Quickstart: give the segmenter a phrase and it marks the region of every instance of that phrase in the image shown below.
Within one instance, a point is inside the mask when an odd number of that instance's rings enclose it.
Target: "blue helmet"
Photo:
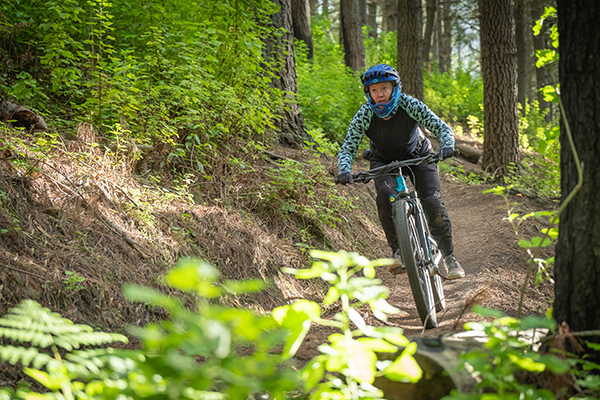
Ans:
[[[360,76],[364,89],[365,95],[374,113],[378,116],[382,118],[388,117],[396,105],[401,91],[401,84],[398,72],[390,66],[386,64],[378,64],[370,68]],[[374,84],[383,82],[393,82],[394,88],[390,101],[388,103],[376,105],[374,101],[370,96],[368,86]]]

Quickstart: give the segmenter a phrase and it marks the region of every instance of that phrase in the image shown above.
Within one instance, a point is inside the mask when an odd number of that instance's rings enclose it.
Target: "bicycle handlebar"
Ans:
[[[412,166],[432,163],[440,161],[438,153],[430,153],[425,156],[401,161],[397,160],[383,166],[365,171],[360,171],[356,173],[352,174],[353,181],[367,183],[378,174],[383,174],[395,169],[398,169],[407,166]],[[337,185],[340,183],[337,176],[334,181]],[[455,149],[454,156],[457,156],[459,153],[458,149]]]

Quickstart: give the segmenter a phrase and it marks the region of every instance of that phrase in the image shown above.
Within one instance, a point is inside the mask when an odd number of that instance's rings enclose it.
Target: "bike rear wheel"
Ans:
[[[398,244],[402,255],[402,260],[406,268],[411,288],[419,316],[427,330],[437,326],[436,304],[434,298],[432,286],[432,281],[426,268],[419,267],[425,256],[425,250],[420,242],[417,230],[414,216],[411,212],[410,205],[406,199],[399,198],[392,203],[395,230]]]

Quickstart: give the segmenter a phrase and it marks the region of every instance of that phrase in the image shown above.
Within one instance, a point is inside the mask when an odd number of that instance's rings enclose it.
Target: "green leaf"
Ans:
[[[50,377],[48,373],[35,369],[28,368],[24,368],[23,372],[34,379],[47,388],[53,391],[56,391],[60,389],[63,382],[63,380],[56,379],[55,377]]]
[[[355,340],[351,340],[351,346],[350,357],[348,361],[349,373],[352,376],[360,383],[373,383],[376,371],[375,365],[377,361],[375,353],[366,347],[360,342]]]
[[[223,287],[224,287],[235,295],[246,293],[256,293],[268,288],[269,284],[261,279],[248,279],[246,280],[227,280],[223,283]]]
[[[558,53],[556,50],[548,49],[544,49],[542,50],[536,50],[535,54],[537,58],[536,65],[537,68],[540,68],[558,60]]]
[[[521,368],[528,371],[535,372],[540,372],[544,371],[546,367],[545,364],[534,361],[532,358],[515,354],[507,354],[511,362],[517,365]]]
[[[493,309],[480,306],[481,305],[474,305],[472,309],[472,311],[484,317],[488,317],[499,318],[504,317],[507,315],[506,314],[498,310]]]
[[[497,187],[490,189],[485,190],[481,193],[486,194],[491,194],[503,196],[505,195],[505,192],[507,192],[509,188],[506,188],[502,186],[497,186]]]
[[[310,328],[312,321],[320,317],[321,311],[320,307],[316,303],[306,300],[301,300],[293,304],[275,308],[272,314],[274,319],[283,327],[289,330],[290,334],[286,342],[284,350],[284,354],[286,358],[292,357],[297,351]]]
[[[598,343],[594,343],[589,341],[585,341],[586,345],[591,349],[596,351],[600,351],[600,344]]]
[[[407,346],[399,357],[389,366],[383,371],[387,378],[394,381],[405,382],[417,382],[422,376],[423,372],[416,361],[413,356],[417,349],[416,343],[412,342]]]
[[[331,286],[326,296],[323,301],[323,304],[327,305],[331,305],[332,304],[339,299],[340,295],[340,294],[336,286]]]
[[[541,355],[538,361],[546,365],[547,368],[556,374],[562,374],[566,373],[570,370],[570,366],[568,362],[553,355]]]
[[[175,267],[166,274],[165,278],[165,282],[173,288],[188,292],[193,291],[203,297],[213,298],[220,296],[222,292],[220,288],[212,284],[217,281],[219,275],[218,271],[214,266],[203,260],[186,258],[179,261]]]
[[[370,350],[375,352],[388,353],[394,353],[398,351],[398,347],[385,340],[381,339],[369,338],[359,338],[358,341],[366,348]]]
[[[317,356],[310,361],[301,371],[301,378],[304,382],[304,389],[308,392],[311,390],[320,382],[324,375],[325,370],[323,360],[323,356]]]
[[[544,318],[533,315],[525,316],[519,325],[519,330],[537,329],[541,328],[542,329],[547,329],[553,332],[556,328],[556,323],[554,319],[550,318]]]
[[[552,85],[548,85],[540,89],[543,95],[544,101],[555,103],[555,104],[558,103],[558,96],[557,87],[551,86]]]
[[[543,228],[542,231],[542,233],[546,234],[552,239],[557,239],[558,237],[558,228],[553,228],[547,229],[549,228]]]

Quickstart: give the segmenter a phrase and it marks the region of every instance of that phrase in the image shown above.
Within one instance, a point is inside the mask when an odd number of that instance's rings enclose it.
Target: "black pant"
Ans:
[[[453,254],[453,246],[451,222],[441,196],[439,175],[437,163],[403,168],[403,174],[409,176],[415,187],[428,221],[431,234],[437,242],[444,257]],[[377,195],[376,201],[379,214],[379,218],[385,233],[387,241],[393,252],[399,247],[396,238],[392,217],[392,207],[389,198],[397,193],[395,175],[387,175],[374,178]],[[369,162],[371,170],[389,163],[380,159],[374,154]],[[417,157],[426,155],[432,149],[427,139]]]

